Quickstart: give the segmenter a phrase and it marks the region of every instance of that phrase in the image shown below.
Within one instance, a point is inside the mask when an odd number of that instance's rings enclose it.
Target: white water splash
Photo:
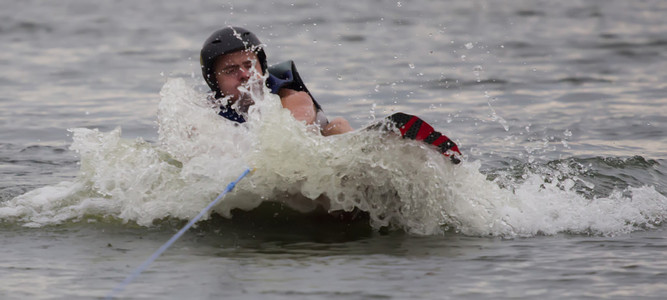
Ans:
[[[194,216],[247,167],[256,167],[256,172],[242,181],[214,210],[225,217],[235,208],[250,210],[265,201],[280,201],[301,212],[308,212],[319,206],[329,210],[351,210],[356,207],[369,212],[373,227],[389,226],[420,235],[439,234],[445,225],[467,235],[528,236],[566,232],[615,234],[653,226],[667,217],[667,199],[650,187],[632,188],[624,193],[616,192],[606,198],[588,199],[577,193],[572,180],[548,182],[541,174],[527,173],[523,182],[512,182],[504,189],[480,172],[480,162],[465,162],[454,166],[423,143],[406,140],[385,132],[367,130],[331,137],[321,137],[313,127],[296,121],[281,105],[276,96],[255,94],[255,105],[250,108],[247,122],[240,125],[219,117],[209,104],[205,95],[196,92],[181,79],[171,79],[163,86],[158,114],[160,142],[157,146],[141,140],[122,139],[120,128],[106,133],[88,129],[74,129],[72,148],[81,155],[81,170],[76,180],[38,189],[0,204],[0,219],[35,227],[94,218],[111,218],[146,226],[165,218],[189,219]]]

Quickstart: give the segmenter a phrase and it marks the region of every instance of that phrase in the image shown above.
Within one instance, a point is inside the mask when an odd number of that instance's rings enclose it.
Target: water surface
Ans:
[[[662,220],[667,216],[666,121],[667,87],[665,2],[657,1],[578,1],[559,3],[540,1],[358,1],[351,3],[295,1],[291,3],[195,1],[121,1],[94,3],[72,1],[9,1],[0,13],[0,90],[0,233],[4,258],[0,265],[0,295],[4,299],[101,298],[173,234],[248,164],[263,166],[220,211],[240,205],[258,205],[275,185],[308,194],[328,189],[354,195],[351,185],[321,185],[329,174],[346,174],[367,187],[364,201],[372,202],[390,191],[414,200],[412,213],[391,230],[373,228],[367,223],[340,224],[278,210],[228,220],[216,215],[188,233],[120,296],[128,299],[179,298],[366,299],[495,299],[626,298],[661,299],[665,292],[665,235]],[[298,149],[294,144],[260,139],[265,155],[246,161],[227,157],[233,143],[219,136],[221,126],[191,104],[178,104],[180,99],[195,102],[206,87],[199,75],[198,52],[206,36],[225,25],[241,25],[255,32],[266,45],[270,64],[293,58],[309,87],[329,116],[344,116],[358,129],[397,110],[419,115],[457,142],[465,155],[464,165],[453,170],[419,145],[396,146],[366,139],[344,138],[329,142],[302,135],[295,124],[282,132],[255,130],[321,146],[303,154],[312,165],[292,164],[282,156],[269,156]],[[181,121],[200,122],[201,141],[180,144]],[[305,186],[279,169],[307,175]],[[418,189],[410,188],[410,182],[422,182],[424,202]],[[98,133],[81,130],[69,133],[68,128],[99,129]],[[367,154],[355,155],[358,148],[370,149]],[[160,103],[164,118],[158,123]],[[207,152],[194,146],[211,146]],[[189,163],[181,157],[200,159]]]

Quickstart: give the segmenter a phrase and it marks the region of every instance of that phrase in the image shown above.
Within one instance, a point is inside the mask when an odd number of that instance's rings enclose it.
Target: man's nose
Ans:
[[[239,74],[240,78],[244,79],[245,80],[249,79],[251,74],[251,69],[249,68],[244,67],[240,67],[239,70]]]

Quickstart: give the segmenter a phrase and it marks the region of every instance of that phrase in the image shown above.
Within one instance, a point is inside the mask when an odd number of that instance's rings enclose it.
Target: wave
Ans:
[[[254,96],[257,104],[252,106],[246,124],[236,124],[219,117],[207,102],[205,94],[198,93],[182,79],[169,79],[162,88],[158,113],[159,143],[149,143],[139,138],[132,140],[122,138],[121,128],[106,132],[82,128],[72,129],[73,141],[71,148],[80,155],[80,172],[74,180],[39,188],[0,204],[0,220],[38,227],[71,222],[101,221],[133,223],[148,227],[164,219],[191,219],[248,166],[256,171],[245,179],[214,208],[214,212],[226,218],[233,218],[233,210],[252,210],[268,202],[281,203],[293,210],[305,214],[320,211],[352,211],[356,208],[369,214],[369,227],[399,229],[417,235],[441,234],[448,231],[477,236],[530,236],[563,232],[611,235],[658,226],[667,215],[667,198],[651,186],[625,187],[621,190],[610,190],[608,194],[586,193],[591,188],[583,170],[574,169],[568,161],[555,162],[549,169],[526,167],[518,176],[486,175],[480,161],[467,161],[455,166],[421,142],[405,140],[386,132],[363,130],[337,136],[323,137],[317,133],[317,129],[296,121],[282,108],[276,96],[264,92]]]

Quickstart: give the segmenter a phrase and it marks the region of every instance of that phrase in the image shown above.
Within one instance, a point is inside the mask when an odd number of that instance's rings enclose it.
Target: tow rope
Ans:
[[[172,245],[179,238],[190,228],[213,207],[229,192],[234,188],[236,184],[254,169],[248,168],[234,181],[228,184],[225,190],[218,195],[216,199],[206,206],[199,214],[189,221],[186,225],[155,252],[129,275],[108,294],[105,299],[109,300],[122,291],[133,281],[153,262]]]

